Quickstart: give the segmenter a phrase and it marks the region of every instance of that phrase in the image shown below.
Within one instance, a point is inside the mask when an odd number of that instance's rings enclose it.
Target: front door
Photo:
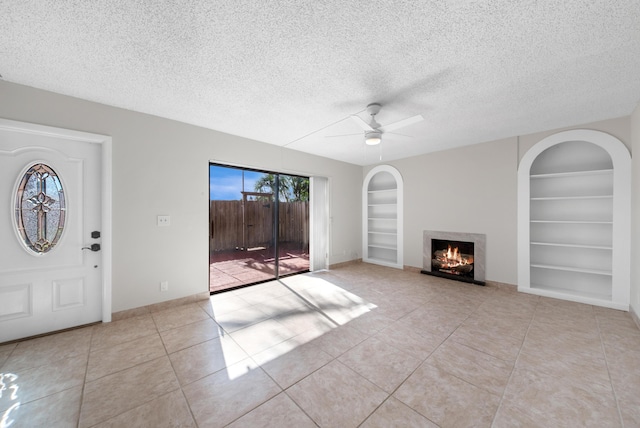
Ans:
[[[101,211],[101,145],[58,134],[31,131],[9,126],[0,126],[0,343],[7,341],[95,322],[102,320],[102,294]]]

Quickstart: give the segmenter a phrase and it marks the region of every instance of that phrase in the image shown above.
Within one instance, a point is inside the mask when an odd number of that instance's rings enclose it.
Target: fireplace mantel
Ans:
[[[471,242],[474,244],[474,274],[473,283],[485,283],[485,270],[486,238],[485,234],[468,233],[425,230],[423,233],[423,273],[431,273],[432,239]]]

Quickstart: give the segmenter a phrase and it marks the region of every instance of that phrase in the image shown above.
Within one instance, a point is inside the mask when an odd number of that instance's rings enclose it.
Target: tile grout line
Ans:
[[[297,297],[301,300],[312,309],[319,313],[319,314],[323,316],[329,321],[337,327],[341,325],[327,315],[323,310],[306,299],[296,291],[291,288],[285,283],[278,279],[277,281],[281,284]]]
[[[260,369],[264,375],[268,377],[281,391],[273,396],[268,398],[263,401],[258,403],[253,407],[249,409],[244,413],[235,418],[224,425],[226,427],[232,424],[255,410],[273,399],[285,391],[264,369],[258,364],[253,360],[252,356],[247,357],[252,360],[256,365],[256,369]],[[216,372],[217,373],[225,369],[226,367]],[[195,417],[193,414],[194,421],[197,424]],[[210,374],[206,376],[213,375]]]
[[[93,325],[91,325],[91,336],[89,339],[89,346],[87,350],[87,360],[85,364],[83,380],[78,385],[71,385],[61,390],[48,393],[39,397],[35,397],[24,403],[18,402],[15,408],[17,410],[22,405],[27,405],[70,390],[81,386],[80,404],[79,402],[76,426],[79,424],[80,415],[84,393],[84,389],[86,381],[86,377],[88,368],[88,362],[91,340],[93,333]],[[84,327],[36,337],[25,340],[16,341],[16,346],[11,350],[7,359],[0,368],[0,375],[5,374],[3,369],[10,358],[18,348],[19,344],[28,342],[32,340],[37,340],[68,332],[69,331],[80,331],[88,327]],[[58,359],[54,361],[63,361],[80,358],[83,354],[72,353],[72,354]],[[49,364],[50,363],[43,363],[40,365],[30,366],[20,369],[29,372],[37,370]],[[15,406],[15,404],[6,409],[2,409],[2,413],[8,411]],[[2,382],[2,377],[0,377],[0,385]],[[0,397],[2,395],[0,389]],[[17,374],[16,379],[19,377]]]
[[[214,317],[213,317],[207,313],[207,314],[218,326],[223,332],[225,332],[229,339],[233,341],[236,345],[246,353],[248,358],[256,365],[256,368],[261,370],[263,374],[269,378],[280,390],[280,392],[274,396],[269,398],[253,407],[237,417],[230,421],[224,426],[228,426],[240,419],[271,400],[277,396],[282,393],[286,394],[285,389],[281,387],[277,381],[254,359],[252,355],[233,339],[231,332],[227,332],[223,327],[218,324]],[[192,411],[191,406],[185,395],[185,401],[186,401],[193,418],[194,422],[197,424],[196,418]],[[227,368],[225,367],[213,373],[211,373],[199,379],[192,382],[193,383],[219,372]],[[243,329],[259,323],[260,322],[248,325],[235,331],[239,331]],[[245,300],[248,306],[255,306],[258,304],[252,304]],[[271,320],[275,320],[273,316],[272,316],[262,321]],[[184,392],[180,384],[180,388],[184,396]],[[299,408],[296,402],[292,399],[287,395]],[[243,300],[241,296],[236,296]],[[277,346],[278,344],[272,345]],[[312,421],[314,420],[309,417]],[[270,347],[266,349],[270,349]],[[303,411],[305,414],[307,413]],[[175,375],[175,368],[174,373]],[[172,366],[173,369],[173,363]]]
[[[616,409],[620,420],[620,426],[624,428],[624,419],[623,419],[617,392],[611,375],[611,369],[610,371],[609,361],[607,357],[606,348],[604,345],[604,341],[602,331],[600,325],[600,320],[598,316],[594,314],[598,331],[600,342],[601,347],[603,354],[611,388],[616,405]]]
[[[156,332],[158,335],[165,351],[165,355],[169,361],[172,370],[178,385],[178,388],[186,404],[193,422],[197,428],[199,426],[192,408],[191,404],[187,398],[182,384],[179,379],[174,365],[161,334],[157,326],[155,319],[152,314],[152,319],[156,328]],[[213,320],[218,327],[218,329],[222,330],[222,328],[209,313],[204,310],[200,305],[197,306],[206,313],[209,318]],[[178,350],[173,353],[178,352],[183,350],[198,345],[197,344]],[[174,391],[171,391],[166,393],[169,394]],[[195,382],[200,379],[193,381]],[[166,330],[168,331],[172,329]]]
[[[464,323],[473,313],[475,313],[482,304],[480,304],[476,309],[468,314],[465,319],[430,352],[416,367],[391,393],[389,393],[388,397],[369,415],[365,419],[359,426],[363,424],[368,419],[390,398],[393,397],[407,407],[425,418],[436,425],[439,425],[421,412],[408,404],[393,396],[419,368],[425,364],[429,364],[427,361]],[[469,382],[453,374],[446,372],[450,375],[464,382],[477,387]],[[401,319],[406,317],[420,308],[416,308],[413,310],[406,314],[394,322],[397,322]],[[482,303],[484,303],[485,299]]]
[[[86,363],[84,379],[82,384],[80,400],[80,404],[78,412],[78,418],[76,426],[79,428],[82,411],[85,399],[85,391],[87,383],[87,378],[88,374],[90,357],[91,357],[92,344],[95,331],[95,327],[91,326],[91,332],[89,340],[89,346],[87,352],[87,361]]]
[[[317,426],[319,426],[315,420],[287,393],[287,390],[310,376],[329,364],[337,360],[339,356],[334,358],[331,354],[332,359],[326,363],[297,380],[294,384],[284,388],[254,359],[252,355],[248,353],[245,349],[236,342],[237,345],[243,350],[262,372],[274,382],[281,390],[279,394],[283,393]],[[314,305],[294,290],[279,280],[275,280],[287,289],[300,300],[310,309],[326,318],[337,327],[341,326],[327,315],[318,307]],[[227,426],[233,423],[274,398],[274,396],[259,404],[254,407],[227,424]],[[268,320],[276,320],[272,315]],[[252,303],[246,302],[251,306],[256,306],[257,304],[250,305]],[[279,345],[277,343],[271,347]],[[239,295],[238,297],[242,299]]]
[[[302,378],[292,385],[286,388],[284,388],[259,364],[252,358],[254,357],[248,356],[256,364],[257,368],[261,369],[264,374],[271,379],[271,380],[280,390],[280,392],[274,396],[269,398],[262,402],[258,404],[241,415],[231,421],[227,424],[225,424],[225,427],[230,425],[234,423],[240,419],[246,416],[253,411],[275,398],[280,394],[284,394],[317,426],[319,426],[311,417],[306,411],[299,406],[297,402],[286,393],[287,389],[301,381],[305,378],[314,373],[319,369],[315,370]],[[323,368],[326,364],[322,366]]]
[[[165,354],[165,355],[145,361],[123,369],[115,371],[89,382],[94,382],[117,373],[121,373],[125,371],[162,358],[167,356],[178,385],[178,389],[172,390],[134,406],[123,411],[104,420],[97,422],[96,425],[106,422],[128,412],[141,407],[149,403],[174,392],[180,389],[183,394],[182,387],[179,382],[172,363],[161,335],[159,331],[154,317],[150,314],[149,314],[154,324],[155,332],[141,337],[118,343],[118,345],[131,342],[157,334],[162,344]],[[81,404],[84,404],[84,389],[87,382],[86,378],[88,375],[88,365],[89,361],[87,361],[87,369],[85,375],[85,382],[83,385]],[[190,412],[191,414],[191,407],[184,397]],[[91,341],[93,338],[94,329],[92,330]],[[101,351],[108,348],[98,349],[97,351]],[[89,357],[91,353],[91,346],[90,344]],[[78,427],[80,421],[78,419]]]
[[[264,368],[253,359],[253,356],[247,353],[249,357],[256,365],[259,368],[281,389],[281,393],[283,393],[313,422],[316,426],[320,426],[287,392],[289,389],[302,381],[320,370],[329,364],[335,361],[339,362],[338,358],[348,351],[348,350],[334,357],[333,355],[329,354],[332,358],[331,360],[299,379],[294,383],[285,388],[282,387]],[[276,281],[280,283],[304,303],[304,304],[315,312],[318,313],[328,319],[331,323],[335,325],[334,329],[342,326],[325,314],[323,310],[310,302],[294,290],[279,280]],[[248,411],[234,420],[230,424],[245,416],[252,411],[274,398],[273,397]],[[362,377],[369,382],[373,383],[355,371],[353,372]],[[246,353],[247,351],[238,344]],[[269,319],[274,319],[274,317],[270,317]],[[361,342],[353,346],[357,346]],[[344,366],[352,370],[348,366]],[[373,337],[370,334],[369,337]],[[272,346],[277,346],[277,344]],[[349,350],[353,348],[352,346]]]
[[[336,362],[342,365],[357,375],[387,394],[387,397],[368,415],[364,419],[358,426],[359,426],[372,416],[392,395],[394,393],[388,393],[373,382],[340,361],[339,360],[340,357],[355,347],[367,340],[375,336],[379,331],[374,334],[371,334],[357,330],[369,337],[359,342],[345,351],[336,356],[331,355],[333,359],[324,364],[320,367],[307,374],[293,384],[282,390],[307,417],[315,424],[319,426],[317,422],[302,408],[298,404],[287,392],[291,388],[310,376],[317,372],[329,364]],[[314,305],[289,287],[284,283],[282,284],[312,309],[324,316],[337,327],[341,326],[327,315],[318,307]],[[278,383],[272,377],[272,379],[277,385]],[[265,371],[266,374],[271,378],[271,376]]]
[[[530,330],[537,311],[540,304],[540,299],[541,298],[537,297],[535,307],[528,325],[527,330],[524,335],[517,355],[515,360],[509,377],[507,381],[499,402],[498,406],[495,412],[491,424],[492,428],[495,424],[496,417],[499,413],[504,401],[504,399],[507,389],[513,378],[524,343],[525,342]]]

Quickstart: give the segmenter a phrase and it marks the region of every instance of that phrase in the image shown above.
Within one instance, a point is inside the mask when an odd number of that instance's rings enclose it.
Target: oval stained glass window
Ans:
[[[59,177],[51,167],[42,163],[37,163],[30,167],[21,179],[17,189],[15,203],[15,220],[19,235],[27,249],[37,254],[44,254],[51,250],[58,242],[64,229],[66,217],[66,211],[64,191]]]

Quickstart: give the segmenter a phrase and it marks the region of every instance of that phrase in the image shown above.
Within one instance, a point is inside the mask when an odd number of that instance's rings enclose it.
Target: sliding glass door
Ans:
[[[309,270],[309,178],[212,164],[210,164],[210,292],[216,292],[271,280],[282,276]]]

